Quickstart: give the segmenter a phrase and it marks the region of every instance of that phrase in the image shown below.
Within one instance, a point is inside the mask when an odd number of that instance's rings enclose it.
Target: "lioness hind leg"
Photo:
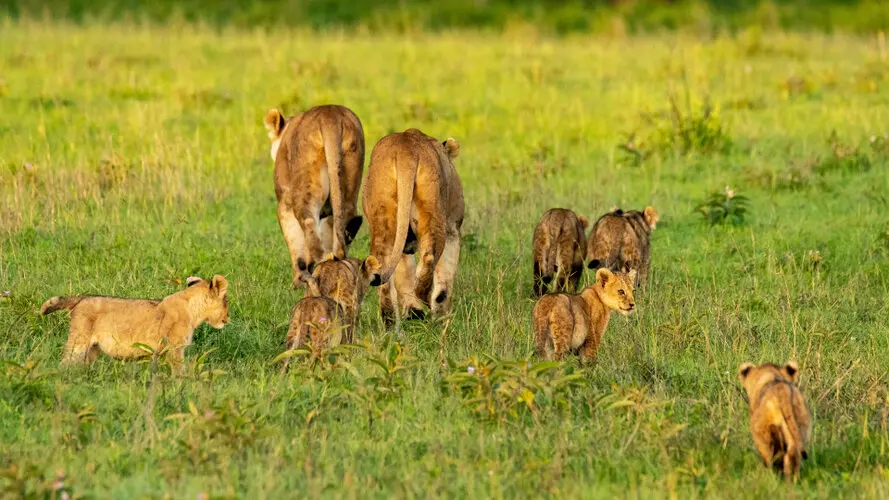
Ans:
[[[298,278],[300,274],[297,263],[299,257],[303,254],[305,246],[305,240],[303,231],[297,219],[292,211],[285,202],[278,202],[277,217],[291,258],[292,268],[293,286],[299,285]]]
[[[447,313],[450,309],[450,305],[453,294],[453,288],[458,266],[460,251],[460,237],[459,233],[452,233],[447,237],[441,257],[437,262],[434,274],[434,279],[431,308],[434,313]]]
[[[444,249],[445,232],[444,215],[439,213],[434,213],[425,218],[421,216],[418,221],[418,228],[417,232],[418,242],[416,281],[415,295],[425,304],[429,305],[432,298],[431,294],[434,282],[434,275],[437,264],[440,259]]]

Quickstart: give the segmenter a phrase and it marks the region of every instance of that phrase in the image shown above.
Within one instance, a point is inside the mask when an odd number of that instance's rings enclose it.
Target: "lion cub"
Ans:
[[[538,297],[546,293],[549,285],[555,279],[554,290],[576,292],[582,274],[584,254],[586,247],[586,231],[588,220],[568,209],[554,208],[545,212],[536,226],[533,237],[533,284],[535,293]]]
[[[306,296],[296,303],[292,315],[289,329],[286,338],[286,346],[288,350],[306,347],[307,341],[311,343],[314,349],[321,350],[327,347],[333,347],[342,343],[346,328],[345,313],[340,305],[331,298],[322,296]],[[314,286],[310,280],[309,287]]]
[[[162,348],[162,343],[170,347],[166,355],[179,369],[184,358],[184,349],[191,344],[195,328],[205,322],[220,330],[229,320],[227,293],[228,283],[224,276],[216,275],[210,280],[190,276],[186,281],[186,288],[161,300],[147,300],[92,296],[53,297],[44,303],[41,309],[43,316],[64,309],[72,310],[69,335],[62,357],[62,364],[91,363],[97,358],[100,351],[113,358],[130,359],[148,356],[147,352],[135,346],[135,342],[145,344],[156,350]]]
[[[369,283],[364,277],[361,268],[363,262],[354,258],[340,259],[330,254],[327,260],[320,261],[313,271],[310,279],[302,278],[309,284],[306,296],[323,297],[328,297],[337,303],[342,309],[347,327],[344,333],[344,342],[352,343],[354,330],[357,325],[361,305]]]
[[[807,458],[806,447],[810,431],[810,421],[804,398],[796,385],[799,368],[795,362],[789,361],[783,366],[768,363],[758,366],[744,362],[739,368],[739,377],[748,397],[750,408],[750,427],[755,444],[766,466],[774,466],[782,470],[788,480],[798,478],[801,460]],[[783,458],[781,463],[776,461]]]
[[[596,272],[596,283],[585,288],[578,294],[554,294],[542,296],[535,305],[532,313],[537,355],[546,359],[563,359],[566,353],[579,351],[581,362],[594,360],[603,334],[608,324],[612,310],[616,310],[625,315],[634,310],[633,284],[636,277],[634,270],[627,274],[613,272],[606,268],[601,268]]]
[[[636,270],[638,280],[633,286],[644,288],[647,283],[650,266],[650,236],[660,218],[654,208],[650,206],[643,211],[625,211],[617,208],[599,218],[592,228],[588,241],[587,259],[589,269],[605,267],[614,270]]]

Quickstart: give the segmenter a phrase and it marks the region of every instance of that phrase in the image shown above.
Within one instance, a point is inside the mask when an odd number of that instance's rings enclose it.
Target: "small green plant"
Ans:
[[[346,365],[356,381],[354,388],[345,391],[345,394],[363,408],[368,418],[368,425],[372,428],[374,419],[384,415],[388,407],[389,403],[400,397],[408,383],[404,376],[416,367],[416,359],[406,353],[403,346],[398,342],[392,339],[392,335],[387,335],[379,347],[374,347],[372,340],[367,340],[366,353],[364,358],[369,364],[371,372],[367,375],[362,375],[352,364]]]
[[[189,401],[188,411],[167,416],[165,420],[171,420],[180,422],[179,436],[177,442],[180,448],[195,465],[208,462],[221,455],[229,455],[243,450],[257,443],[265,434],[263,418],[255,413],[250,405],[242,407],[230,399],[224,403],[215,405],[200,410],[193,402]]]
[[[42,370],[40,364],[40,360],[30,359],[22,363],[6,360],[2,361],[4,368],[5,383],[0,388],[0,393],[6,401],[15,406],[29,404],[33,402],[42,401],[49,404],[52,394],[48,382],[49,378],[56,374],[56,370]]]
[[[628,135],[626,139],[616,146],[623,159],[635,165],[639,165],[652,156],[687,156],[693,154],[707,155],[727,152],[732,143],[722,122],[719,107],[706,102],[700,107],[693,105],[691,97],[687,93],[685,106],[680,106],[677,97],[671,94],[669,98],[669,109],[663,112],[643,114],[644,124]]]
[[[696,212],[701,213],[704,218],[710,225],[725,224],[741,225],[745,222],[747,211],[747,198],[741,195],[736,194],[734,190],[727,186],[724,191],[718,191],[711,193],[709,197],[695,208]]]
[[[84,407],[74,415],[75,419],[71,426],[71,430],[64,433],[61,440],[68,446],[76,450],[80,450],[95,439],[97,435],[101,435],[101,425],[98,421],[93,406],[89,405]]]
[[[541,406],[547,404],[563,407],[568,405],[568,396],[580,383],[584,373],[574,371],[560,362],[544,361],[533,363],[526,359],[512,361],[486,356],[483,360],[475,357],[461,363],[456,363],[449,359],[448,364],[449,373],[440,381],[443,393],[459,394],[465,406],[482,419],[501,421],[529,413],[536,417]]]

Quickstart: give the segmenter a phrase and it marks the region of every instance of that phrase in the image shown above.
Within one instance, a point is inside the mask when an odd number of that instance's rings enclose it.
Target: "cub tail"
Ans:
[[[65,297],[55,296],[46,301],[42,306],[40,313],[42,315],[50,314],[60,310],[70,310],[77,306],[83,298],[78,296],[74,297]]]

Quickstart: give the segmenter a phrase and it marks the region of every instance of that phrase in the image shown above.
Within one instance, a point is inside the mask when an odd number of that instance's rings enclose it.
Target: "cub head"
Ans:
[[[659,220],[659,216],[655,209],[651,206],[649,206],[644,209],[643,214],[646,223],[653,231],[656,227],[657,223]]]
[[[796,383],[799,370],[798,364],[794,361],[789,361],[782,366],[771,363],[767,363],[757,366],[750,362],[746,362],[740,365],[738,371],[739,380],[747,393],[749,397],[754,390],[763,385],[774,380],[783,380],[794,384]]]
[[[287,125],[292,118],[285,118],[281,112],[277,109],[270,109],[266,114],[264,120],[264,125],[268,132],[268,135],[272,142],[270,151],[272,160],[275,161],[283,133]]]
[[[216,329],[221,329],[225,324],[229,322],[229,310],[227,296],[228,283],[225,277],[216,274],[211,280],[207,280],[197,277],[189,277],[186,281],[187,288],[202,296],[201,307],[201,315],[206,322]]]
[[[633,293],[636,276],[636,272],[634,269],[628,273],[618,272],[613,272],[607,268],[599,268],[596,273],[596,284],[599,288],[599,295],[602,301],[608,308],[619,311],[622,315],[628,315],[635,309],[635,305]]]

